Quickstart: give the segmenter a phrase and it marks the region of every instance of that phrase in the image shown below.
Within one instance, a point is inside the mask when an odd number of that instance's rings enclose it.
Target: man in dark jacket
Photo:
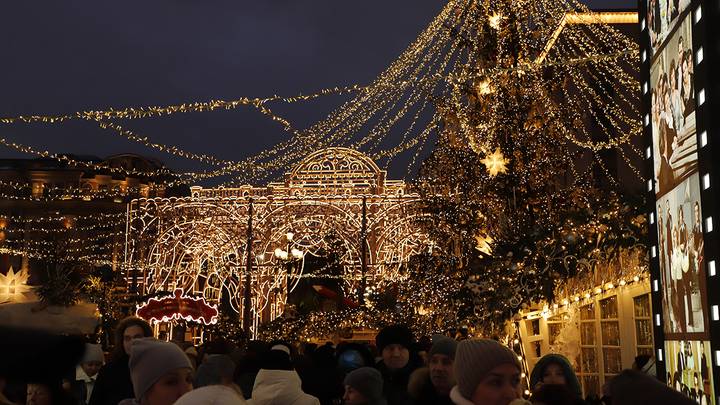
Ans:
[[[152,330],[150,326],[145,320],[135,317],[129,317],[122,320],[118,325],[115,331],[115,350],[112,360],[105,365],[99,372],[90,398],[89,405],[116,405],[124,399],[134,397],[133,385],[130,377],[129,360],[129,354],[132,341],[139,338],[152,336]]]
[[[382,373],[385,397],[389,405],[405,405],[412,402],[407,389],[409,378],[412,372],[420,366],[421,362],[415,348],[414,338],[410,329],[403,325],[391,325],[381,330],[376,337],[376,346],[383,359],[375,366]]]
[[[412,373],[408,386],[408,391],[413,400],[413,405],[452,405],[453,403],[450,398],[450,392],[455,383],[455,377],[453,368],[457,341],[442,335],[435,335],[433,338],[433,344],[428,354],[429,366],[425,368],[421,368]]]

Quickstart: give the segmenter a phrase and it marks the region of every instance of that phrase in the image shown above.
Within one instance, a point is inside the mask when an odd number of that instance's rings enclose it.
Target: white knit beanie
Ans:
[[[145,393],[164,375],[171,371],[182,368],[193,368],[186,354],[175,344],[157,340],[153,338],[140,338],[132,341],[129,365],[132,383],[136,400],[140,401]]]
[[[507,347],[494,340],[486,339],[473,339],[461,341],[458,345],[455,356],[454,369],[458,388],[462,396],[467,399],[471,398],[476,388],[487,373],[497,366],[504,364],[511,364],[515,366],[521,371],[521,367],[517,355]]]
[[[246,404],[246,402],[237,391],[227,386],[221,385],[210,385],[193,390],[185,394],[176,401],[173,405],[237,405]]]
[[[99,344],[95,344],[85,343],[85,349],[83,357],[80,363],[86,363],[96,361],[94,362],[99,362],[104,363],[105,358],[104,357],[104,353],[101,346]]]

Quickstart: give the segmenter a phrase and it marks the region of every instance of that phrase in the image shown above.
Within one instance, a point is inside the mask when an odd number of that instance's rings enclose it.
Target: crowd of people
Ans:
[[[262,405],[439,405],[448,404],[471,405],[520,405],[525,404],[570,405],[585,404],[580,383],[569,361],[561,355],[553,354],[541,358],[531,372],[528,387],[518,353],[494,339],[475,339],[465,335],[452,336],[438,335],[418,342],[407,325],[393,325],[380,330],[373,345],[348,342],[335,345],[330,342],[322,345],[304,343],[298,346],[284,341],[267,342],[253,341],[242,348],[229,341],[208,342],[198,348],[185,344],[154,339],[149,325],[142,319],[130,317],[119,323],[115,335],[117,346],[107,362],[100,347],[87,343],[74,373],[61,379],[31,378],[24,385],[24,398],[13,397],[6,384],[18,376],[8,374],[14,367],[0,368],[0,405],[24,403],[30,405],[224,405],[239,404]],[[649,358],[633,370],[627,370],[607,383],[602,403],[615,405],[634,404],[690,404],[694,403],[647,374]],[[528,399],[522,399],[526,389],[531,393]]]

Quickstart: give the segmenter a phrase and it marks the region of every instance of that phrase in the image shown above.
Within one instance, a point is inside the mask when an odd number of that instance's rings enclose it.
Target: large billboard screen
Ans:
[[[658,243],[654,252],[658,259],[661,290],[662,311],[666,376],[660,376],[671,386],[699,403],[715,404],[712,370],[706,276],[704,236],[700,176],[698,170],[698,152],[696,118],[695,79],[693,49],[693,25],[690,0],[648,0],[646,20],[651,50],[649,79],[650,101],[649,109],[651,120],[655,202]]]

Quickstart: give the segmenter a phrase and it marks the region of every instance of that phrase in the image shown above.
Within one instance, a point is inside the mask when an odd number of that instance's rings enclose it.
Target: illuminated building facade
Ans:
[[[159,161],[132,154],[121,154],[102,159],[90,156],[68,156],[68,160],[79,162],[88,166],[73,165],[50,158],[28,159],[0,159],[0,271],[5,272],[12,266],[17,270],[38,268],[44,271],[48,262],[62,262],[94,266],[111,265],[113,269],[119,269],[123,251],[126,206],[131,199],[139,197],[165,196],[167,176],[157,175],[167,171]]]

